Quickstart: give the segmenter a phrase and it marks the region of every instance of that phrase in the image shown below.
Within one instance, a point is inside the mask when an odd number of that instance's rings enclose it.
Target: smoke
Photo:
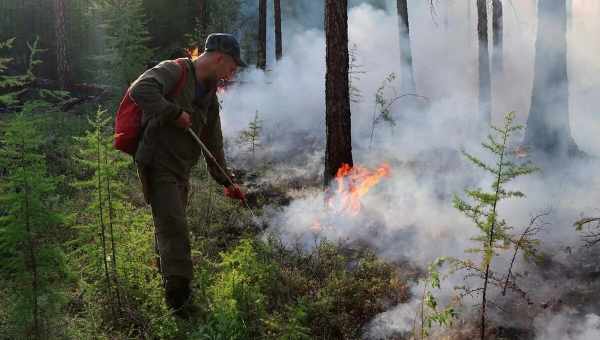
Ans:
[[[414,329],[415,325],[414,321],[415,317],[415,312],[419,307],[419,303],[416,299],[409,303],[400,305],[391,310],[384,312],[371,322],[365,335],[366,339],[387,339],[396,334],[405,334],[409,333]]]
[[[398,22],[392,2],[378,8],[363,3],[349,10],[349,41],[357,46],[358,63],[363,66],[355,83],[362,95],[361,101],[352,104],[353,153],[356,162],[371,167],[384,162],[391,164],[393,174],[363,198],[363,211],[356,217],[330,213],[323,208],[324,197],[320,190],[304,192],[287,207],[270,209],[264,216],[271,228],[290,240],[301,240],[310,248],[318,237],[366,242],[383,257],[392,260],[407,260],[422,268],[439,256],[474,257],[464,251],[476,244],[469,239],[478,233],[470,221],[451,206],[452,194],[461,194],[466,187],[490,188],[492,178],[470,165],[459,152],[463,148],[490,161],[480,147],[478,125],[474,123],[477,112],[477,53],[474,2],[452,1],[438,3],[442,6],[433,17],[428,1],[412,0],[409,4],[412,44],[417,92],[428,100],[408,97],[400,99],[391,107],[396,126],[376,125],[373,146],[369,149],[375,93],[387,75],[402,72],[405,65],[399,65]],[[286,177],[318,178],[323,168],[325,93],[325,36],[313,16],[322,19],[322,10],[312,1],[297,1],[294,6],[306,10],[307,24],[298,19],[292,23],[284,22],[284,58],[276,64],[271,63],[267,73],[252,68],[240,75],[240,83],[222,95],[222,121],[234,163],[248,153],[234,141],[258,111],[263,123],[261,158],[274,163],[266,180],[279,181]],[[546,262],[563,269],[585,260],[570,255],[570,251],[581,247],[580,237],[571,225],[583,214],[598,214],[600,179],[595,175],[596,161],[565,163],[545,163],[541,173],[519,179],[508,187],[526,192],[527,198],[502,202],[498,211],[520,233],[532,216],[547,211],[545,228],[537,235]],[[600,127],[596,112],[600,99],[595,93],[600,89],[600,63],[592,57],[600,52],[600,41],[590,39],[600,24],[595,19],[600,7],[594,0],[574,0],[571,24],[568,31],[571,133],[580,148],[592,155],[600,154],[597,131]],[[516,282],[531,294],[532,306],[518,304],[519,298],[509,294],[505,301],[520,307],[509,317],[501,312],[493,312],[490,317],[498,323],[523,328],[534,325],[538,338],[551,338],[549,334],[565,334],[564,338],[583,339],[597,331],[599,311],[587,314],[546,312],[541,316],[542,304],[552,303],[568,293],[589,286],[576,275],[567,280],[560,274],[550,275],[519,256],[514,271],[519,274]],[[499,123],[505,111],[516,111],[519,122],[526,122],[531,100],[537,19],[535,0],[504,2],[504,72],[493,77],[493,121]],[[376,317],[366,333],[375,336],[409,330],[416,300]],[[462,276],[448,278],[441,299],[448,299],[453,285],[462,283]],[[503,275],[511,259],[507,253],[494,261],[494,267]],[[561,323],[570,323],[570,327],[552,328]],[[448,13],[447,21],[440,17],[440,13]],[[396,80],[390,86],[401,89]],[[394,96],[390,87],[385,96]],[[312,228],[317,220],[321,229]],[[515,145],[524,136],[517,135]]]
[[[536,319],[534,323],[537,331],[537,335],[536,339],[542,340],[591,340],[600,338],[600,316],[593,314],[581,315],[572,310],[568,310],[555,315],[544,315]]]

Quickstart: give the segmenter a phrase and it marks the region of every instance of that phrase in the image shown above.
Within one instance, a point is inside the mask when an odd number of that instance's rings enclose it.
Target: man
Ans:
[[[238,67],[247,66],[240,58],[239,42],[232,35],[219,33],[208,36],[205,45],[205,52],[195,60],[183,59],[176,61],[164,61],[141,75],[130,87],[131,98],[143,111],[142,121],[143,131],[135,156],[147,201],[151,204],[156,233],[156,238],[160,259],[160,269],[164,278],[166,302],[179,316],[191,300],[192,263],[189,234],[185,212],[187,201],[190,171],[203,151],[187,129],[193,130],[208,148],[220,165],[214,164],[208,155],[204,155],[211,175],[218,183],[224,186],[226,195],[233,198],[244,199],[244,194],[228,180],[228,176],[219,167],[226,169],[219,113],[219,104],[216,94],[218,82],[233,77]],[[166,98],[176,92],[171,98]]]

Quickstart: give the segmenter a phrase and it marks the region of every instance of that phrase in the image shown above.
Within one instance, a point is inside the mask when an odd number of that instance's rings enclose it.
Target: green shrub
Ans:
[[[246,339],[259,337],[263,332],[263,321],[266,316],[267,297],[265,291],[273,276],[273,266],[267,263],[257,250],[255,244],[249,240],[244,240],[229,252],[222,253],[221,261],[218,265],[218,271],[212,284],[207,290],[210,303],[210,314],[207,321],[207,326],[201,330],[202,336],[214,339]]]

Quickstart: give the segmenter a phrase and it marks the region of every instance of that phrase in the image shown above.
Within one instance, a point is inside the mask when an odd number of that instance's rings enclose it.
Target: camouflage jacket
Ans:
[[[191,114],[192,121],[192,128],[205,144],[220,164],[223,169],[227,169],[223,149],[223,140],[219,112],[219,103],[216,94],[216,83],[208,88],[201,96],[197,98],[197,82],[193,64],[190,59],[186,59],[187,73],[185,81],[180,92],[172,98],[167,98],[167,94],[175,88],[181,76],[181,68],[176,61],[164,61],[143,73],[131,86],[130,91],[131,97],[143,111],[142,120],[143,130],[135,157],[136,162],[142,165],[168,170],[184,181],[189,179],[191,168],[197,163],[199,156],[203,152],[201,148],[189,133],[175,125],[175,121],[183,110]],[[210,158],[205,156],[210,174],[219,184],[226,186],[230,183]]]

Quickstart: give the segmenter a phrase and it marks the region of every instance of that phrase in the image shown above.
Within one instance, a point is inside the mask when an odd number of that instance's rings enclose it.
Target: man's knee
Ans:
[[[185,208],[181,198],[181,187],[174,177],[164,176],[160,176],[153,179],[152,188],[152,210],[154,218],[162,272],[165,277],[172,276],[179,276],[188,279],[192,279],[191,247],[185,212]]]

